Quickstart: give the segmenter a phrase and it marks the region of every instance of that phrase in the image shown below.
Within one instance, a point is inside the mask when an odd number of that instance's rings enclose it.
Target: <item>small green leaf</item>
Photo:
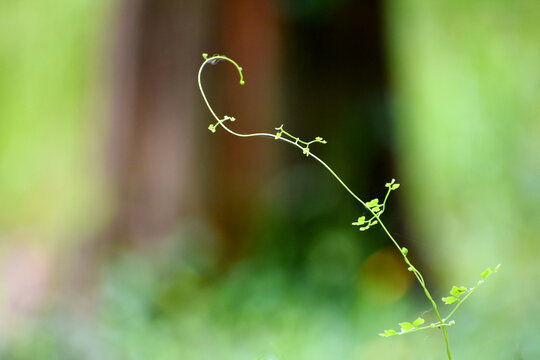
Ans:
[[[210,124],[208,127],[209,130],[213,133],[217,132],[216,131],[216,125],[218,124]]]
[[[410,330],[414,327],[410,322],[401,322],[403,323],[399,323],[400,328],[401,326],[401,331],[404,332],[406,332]]]
[[[452,304],[458,300],[459,299],[453,296],[449,296],[451,297],[443,297],[442,300],[445,304],[449,305]]]
[[[483,280],[484,279],[485,279],[493,273],[497,272],[499,269],[501,265],[502,264],[498,264],[493,270],[489,268],[485,270],[485,271],[480,274]]]
[[[401,251],[404,256],[406,256],[408,253],[408,249],[406,247],[402,247],[404,248],[401,248]]]
[[[303,148],[303,154],[307,156],[309,156],[310,152],[309,151],[309,147],[305,146],[307,147]]]
[[[371,221],[370,221],[369,225],[372,226],[378,224],[378,221],[377,220],[373,220]]]
[[[372,208],[378,205],[379,201],[378,198],[376,198],[366,203],[366,205],[368,208]]]
[[[207,59],[208,58],[208,54],[207,53],[203,53],[202,55],[204,59]]]
[[[389,188],[395,183],[395,179],[392,179],[391,182],[384,184],[386,185],[384,186]]]
[[[280,138],[282,134],[281,131],[278,131],[275,136],[275,138],[276,140]]]
[[[358,226],[362,225],[366,222],[365,217],[366,216],[362,216],[360,217],[359,217],[357,221],[352,223],[352,225],[356,225]]]
[[[324,140],[320,137],[316,137],[315,140],[315,141],[320,142]]]
[[[489,268],[485,270],[485,271],[480,274],[483,279],[487,278],[490,274],[491,273],[491,269]]]
[[[419,317],[413,322],[412,326],[413,325],[416,328],[424,323],[426,321],[423,318]]]
[[[379,334],[379,336],[387,337],[390,336],[395,335],[398,333],[394,330],[390,329],[388,330],[384,330],[384,332]]]
[[[395,190],[399,188],[400,186],[400,184],[396,183],[397,184],[393,184],[390,188],[390,190]]]
[[[458,298],[464,293],[467,291],[467,288],[463,286],[459,287],[453,286],[451,290],[450,289],[450,294]]]

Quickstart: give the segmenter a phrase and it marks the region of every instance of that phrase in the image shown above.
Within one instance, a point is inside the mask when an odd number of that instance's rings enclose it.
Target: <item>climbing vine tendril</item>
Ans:
[[[411,262],[408,257],[408,249],[399,245],[382,221],[381,216],[385,211],[387,201],[391,192],[399,188],[399,184],[393,179],[385,185],[387,192],[382,202],[377,198],[368,201],[364,201],[352,191],[336,173],[322,160],[310,151],[310,145],[327,143],[321,136],[309,141],[302,140],[298,137],[291,134],[284,129],[284,125],[275,128],[276,133],[240,133],[229,128],[227,122],[234,122],[236,118],[226,115],[220,118],[211,106],[201,84],[201,75],[206,65],[215,65],[221,62],[227,62],[233,65],[238,71],[240,85],[244,85],[243,69],[234,60],[222,55],[207,56],[206,52],[203,56],[204,60],[198,72],[198,85],[203,98],[210,112],[216,121],[207,127],[213,134],[220,127],[229,133],[242,138],[253,137],[266,137],[285,142],[300,149],[305,156],[313,158],[329,171],[345,190],[367,210],[368,216],[361,216],[351,224],[358,227],[360,231],[365,231],[373,226],[378,225],[401,254],[408,270],[413,274],[422,288],[434,311],[437,321],[425,326],[425,321],[421,316],[411,322],[399,322],[400,329],[398,331],[391,329],[383,331],[380,336],[387,337],[415,332],[428,329],[440,329],[445,342],[447,357],[451,359],[448,335],[448,327],[454,325],[455,321],[450,319],[461,305],[488,276],[498,271],[500,264],[493,268],[489,268],[480,274],[481,278],[474,287],[468,288],[461,286],[453,286],[449,296],[441,298],[445,305],[453,305],[447,316],[442,317],[436,303],[428,289],[421,273]]]

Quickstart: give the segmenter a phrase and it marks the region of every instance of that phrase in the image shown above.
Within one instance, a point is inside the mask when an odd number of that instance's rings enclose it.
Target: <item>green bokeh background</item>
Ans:
[[[181,176],[192,180],[195,202],[148,244],[95,241],[118,211],[114,187],[107,181],[106,144],[115,100],[109,79],[114,76],[112,44],[123,9],[121,1],[57,0],[27,1],[2,0],[0,10],[0,359],[445,359],[443,340],[437,330],[386,339],[376,333],[423,314],[429,322],[434,317],[427,301],[378,228],[362,234],[349,225],[363,212],[324,170],[298,153],[271,143],[248,142],[245,148],[233,148],[240,139],[226,140],[226,134],[207,134],[206,127],[211,119],[199,97],[192,99],[191,110],[179,108],[196,126],[181,139],[195,138],[188,155],[197,165]],[[483,270],[501,263],[501,269],[455,314],[456,325],[449,330],[454,359],[534,359],[540,356],[539,260],[540,200],[540,5],[533,1],[387,1],[370,7],[345,1],[271,1],[280,39],[265,59],[279,58],[268,72],[272,83],[258,113],[265,114],[255,131],[266,131],[283,123],[302,138],[322,136],[330,143],[312,150],[325,159],[365,199],[382,195],[384,183],[394,176],[402,185],[384,216],[394,236],[410,249],[410,258],[423,271],[433,294],[439,299],[454,285],[474,286]],[[246,3],[206,1],[198,8],[203,19],[192,31],[206,34],[182,55],[190,60],[214,49],[233,49],[219,22]],[[221,161],[230,151],[244,153],[262,145],[262,160],[223,166]],[[221,94],[216,84],[208,84],[220,108],[253,106]],[[238,50],[249,90],[225,87],[244,96],[251,90],[250,72],[259,66]],[[185,80],[183,87],[195,91],[197,66]],[[230,81],[212,76],[222,70],[216,67],[206,81]],[[224,249],[227,242],[238,244],[236,251]],[[91,275],[78,271],[88,261]],[[221,219],[238,221],[228,229]],[[212,201],[226,191],[220,206]],[[85,256],[90,248],[100,257]],[[369,52],[380,47],[379,55]]]

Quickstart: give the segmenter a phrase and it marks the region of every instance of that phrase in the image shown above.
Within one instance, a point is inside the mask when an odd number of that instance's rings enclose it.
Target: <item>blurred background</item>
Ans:
[[[268,359],[446,359],[442,335],[436,330],[385,339],[376,334],[420,315],[432,322],[434,313],[389,241],[377,227],[362,233],[350,224],[365,212],[322,167],[293,148],[262,138],[236,139],[220,129],[213,135],[206,127],[214,121],[198,93],[196,78],[203,54],[225,54],[243,66],[246,86],[240,87],[234,67],[222,63],[204,68],[203,84],[218,114],[237,117],[232,127],[241,132],[271,131],[281,125],[304,140],[321,136],[329,142],[310,149],[328,163],[356,193],[367,200],[385,195],[384,183],[395,177],[403,186],[391,196],[383,219],[423,273],[434,298],[445,296],[452,285],[474,286],[483,270],[501,263],[501,271],[486,282],[455,315],[456,325],[448,330],[455,359],[540,359],[540,270],[540,100],[540,3],[533,1],[476,1],[230,0],[169,1],[133,0],[1,0],[0,5],[0,359]]]

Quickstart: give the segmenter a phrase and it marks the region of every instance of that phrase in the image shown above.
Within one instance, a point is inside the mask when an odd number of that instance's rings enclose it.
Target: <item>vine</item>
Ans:
[[[309,141],[304,141],[286,131],[282,125],[275,129],[277,133],[254,133],[244,134],[232,130],[225,124],[227,121],[234,122],[236,118],[226,115],[221,118],[215,113],[208,100],[201,84],[201,75],[206,65],[215,65],[221,61],[229,62],[237,69],[240,79],[239,84],[244,86],[243,70],[234,60],[222,55],[207,56],[206,52],[202,55],[204,59],[198,73],[198,85],[203,98],[216,123],[211,124],[207,127],[214,134],[219,126],[229,133],[242,138],[251,137],[268,137],[278,141],[283,141],[300,149],[305,156],[313,158],[329,171],[345,190],[369,212],[369,219],[362,215],[351,225],[358,226],[360,231],[365,231],[373,226],[378,225],[401,254],[408,270],[413,274],[422,288],[434,311],[437,321],[425,326],[425,321],[421,316],[411,322],[403,322],[399,323],[400,330],[387,329],[378,335],[385,337],[407,334],[428,329],[440,329],[444,338],[447,356],[451,360],[451,355],[448,334],[448,328],[456,323],[451,318],[458,309],[481,284],[492,274],[498,271],[500,264],[493,268],[489,268],[480,274],[481,278],[474,287],[468,288],[461,286],[453,286],[449,292],[450,296],[441,298],[445,305],[453,305],[447,316],[442,317],[438,307],[427,287],[423,277],[419,270],[412,264],[408,257],[408,249],[399,245],[382,221],[381,216],[385,211],[387,201],[391,192],[399,188],[400,184],[396,183],[394,178],[384,186],[388,189],[381,204],[378,198],[368,201],[364,201],[352,191],[336,173],[322,160],[310,151],[310,145],[316,143],[324,144],[328,143],[321,136]]]

